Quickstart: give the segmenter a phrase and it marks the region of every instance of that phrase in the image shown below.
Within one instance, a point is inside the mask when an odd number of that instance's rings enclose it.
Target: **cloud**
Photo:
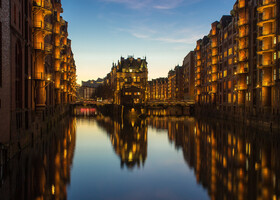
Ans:
[[[117,31],[129,33],[129,34],[138,39],[151,41],[155,41],[164,43],[175,44],[193,45],[198,39],[203,37],[203,35],[200,31],[200,27],[192,27],[192,29],[183,29],[185,28],[180,29],[169,26],[166,25],[165,28],[158,29],[155,27],[151,28],[146,26],[139,26],[131,27],[126,29],[120,28],[117,29]]]
[[[134,32],[130,33],[135,37],[141,39],[147,39],[151,36],[143,34],[139,33],[132,33]]]
[[[159,10],[168,10],[173,9],[177,7],[182,3],[185,1],[183,0],[141,0],[143,1],[135,0],[100,0],[104,2],[114,3],[123,4],[128,7],[134,9],[143,9],[143,8],[147,9],[151,9],[151,8]],[[186,0],[188,1],[190,0]]]

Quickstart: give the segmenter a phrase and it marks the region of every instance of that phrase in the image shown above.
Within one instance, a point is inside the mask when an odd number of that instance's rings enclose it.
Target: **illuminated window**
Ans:
[[[227,57],[227,51],[224,52],[224,57]]]
[[[228,60],[228,64],[231,65],[232,63],[232,58]]]
[[[228,55],[232,55],[232,48],[230,48],[228,52]]]
[[[230,92],[228,95],[228,103],[232,103],[231,94]]]
[[[273,57],[274,61],[275,60],[277,59],[277,55],[276,52],[274,52]]]
[[[276,78],[276,69],[274,69],[273,72],[273,79],[275,82]]]
[[[226,77],[227,75],[227,70],[224,70],[223,77]]]
[[[247,101],[251,101],[251,92],[247,92],[246,95],[246,99]]]
[[[277,42],[277,38],[275,37],[274,37],[274,44],[275,46]]]

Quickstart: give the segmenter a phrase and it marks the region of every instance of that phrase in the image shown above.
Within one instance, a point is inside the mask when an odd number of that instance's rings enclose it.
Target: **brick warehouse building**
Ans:
[[[117,64],[113,64],[112,69],[109,75],[108,74],[110,87],[113,89],[114,95],[113,94],[114,100],[114,104],[143,104],[146,102],[147,96],[146,98],[148,71],[146,58],[144,59],[139,58],[135,59],[135,58],[131,56],[126,59],[122,57]]]
[[[1,1],[2,6],[0,9],[1,15],[1,19],[0,23],[2,32],[1,37],[1,41],[0,86],[0,116],[1,120],[0,149],[9,149],[8,154],[0,157],[10,157],[19,150],[25,147],[41,133],[53,126],[55,122],[55,117],[60,115],[67,110],[67,105],[75,100],[76,96],[76,68],[71,47],[71,42],[68,38],[67,28],[68,24],[60,15],[63,11],[60,0],[24,0],[22,1],[10,0]]]
[[[195,98],[197,106],[214,112],[218,110],[224,113],[238,116],[251,117],[260,117],[270,121],[279,120],[280,109],[279,105],[280,97],[280,90],[279,86],[280,74],[279,64],[280,56],[280,51],[279,47],[280,39],[280,25],[279,21],[280,11],[280,2],[275,0],[237,0],[229,16],[223,16],[219,22],[214,22],[209,34],[202,39],[197,41],[197,45],[195,49]]]

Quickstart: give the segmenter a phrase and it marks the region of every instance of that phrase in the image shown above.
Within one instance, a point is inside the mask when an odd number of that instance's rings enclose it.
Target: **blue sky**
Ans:
[[[224,15],[229,14],[236,0],[81,0],[62,0],[62,5],[65,11],[62,15],[69,24],[69,37],[72,41],[72,47],[76,62],[77,67],[78,83],[83,80],[95,79],[99,77],[105,77],[110,70],[113,62],[117,62],[121,56],[126,57],[129,55],[134,55],[134,57],[147,57],[149,74],[149,79],[167,76],[168,71],[177,65],[181,65],[184,58],[190,50],[194,49],[197,40],[209,33],[211,27],[211,23],[219,19]]]

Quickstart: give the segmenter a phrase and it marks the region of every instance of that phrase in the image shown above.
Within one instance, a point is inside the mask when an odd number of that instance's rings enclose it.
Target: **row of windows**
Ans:
[[[141,78],[139,77],[135,77],[131,78],[133,77],[129,77],[127,78],[123,78],[125,79],[121,78],[117,81],[122,82],[141,82]]]
[[[129,92],[125,92],[126,97],[127,96],[130,96],[134,94],[134,96],[138,96],[141,95],[141,92],[133,92],[135,93]]]

